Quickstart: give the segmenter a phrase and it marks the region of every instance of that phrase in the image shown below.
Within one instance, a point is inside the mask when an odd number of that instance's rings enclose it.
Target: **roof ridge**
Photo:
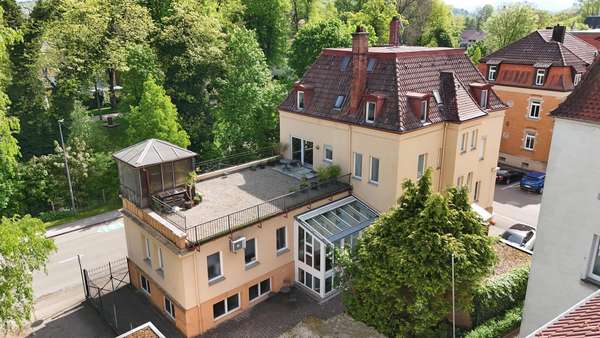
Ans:
[[[582,59],[579,55],[572,50],[564,43],[560,44],[568,51],[577,58],[586,64],[589,64],[586,60]],[[596,48],[582,39],[579,38],[567,32],[565,33],[568,34],[572,37],[586,44],[591,48],[595,50],[596,50]]]
[[[148,152],[150,147],[152,146],[154,139],[149,139],[146,144],[143,151],[140,154],[136,160],[136,163],[142,162],[143,158],[147,155]]]

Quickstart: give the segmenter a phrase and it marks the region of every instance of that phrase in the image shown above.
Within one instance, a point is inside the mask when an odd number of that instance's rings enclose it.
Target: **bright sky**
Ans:
[[[451,5],[456,8],[462,8],[471,11],[486,4],[490,4],[496,7],[503,4],[514,2],[522,2],[520,1],[494,0],[480,0],[476,1],[470,0],[444,0],[446,3]],[[551,11],[558,11],[566,9],[572,7],[575,2],[574,0],[529,0],[525,1],[533,5],[538,8]]]

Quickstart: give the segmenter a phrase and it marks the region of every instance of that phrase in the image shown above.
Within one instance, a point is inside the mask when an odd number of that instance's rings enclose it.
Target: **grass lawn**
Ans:
[[[110,211],[119,209],[122,205],[120,199],[115,199],[115,200],[107,202],[107,204],[93,208],[78,211],[74,214],[69,215],[63,218],[56,220],[45,222],[46,230],[56,226],[75,221],[100,214]]]

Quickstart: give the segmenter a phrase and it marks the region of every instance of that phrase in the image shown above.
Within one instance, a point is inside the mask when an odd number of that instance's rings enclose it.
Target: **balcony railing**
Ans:
[[[261,148],[254,151],[249,151],[235,154],[219,158],[202,161],[196,163],[196,171],[198,174],[202,174],[226,168],[256,160],[263,159],[279,155],[278,145],[272,145],[272,146]]]
[[[187,227],[187,223],[186,216],[181,213],[175,206],[172,206],[162,201],[155,196],[153,196],[151,206],[153,210],[161,215],[165,219],[180,229],[185,231]]]
[[[322,199],[350,189],[350,173],[342,176],[321,182],[312,181],[308,181],[306,187],[299,187],[299,190],[275,198],[254,206],[190,227],[186,229],[187,239],[190,244],[198,244],[202,243],[244,227],[274,216],[278,215]]]

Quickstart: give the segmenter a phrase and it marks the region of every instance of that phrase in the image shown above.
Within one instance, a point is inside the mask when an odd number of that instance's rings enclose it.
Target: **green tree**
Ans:
[[[451,188],[443,194],[431,192],[431,171],[429,170],[417,183],[408,180],[403,183],[404,194],[400,197],[397,206],[382,215],[365,232],[353,251],[344,253],[340,257],[343,299],[346,308],[352,317],[364,322],[389,337],[439,337],[443,321],[451,312],[451,256],[455,257],[455,278],[458,309],[467,309],[471,301],[471,291],[488,275],[496,259],[481,219],[471,209],[466,191]]]
[[[128,111],[130,105],[137,105],[143,93],[143,85],[145,80],[151,75],[157,83],[162,84],[164,80],[164,75],[162,71],[155,51],[151,47],[140,45],[136,45],[130,47],[127,51],[127,71],[123,72],[121,78],[123,85],[121,100],[123,107],[122,111]]]
[[[290,4],[288,0],[243,0],[242,2],[246,8],[244,18],[247,28],[255,30],[257,39],[270,65],[277,65],[283,62],[287,50],[290,27],[290,22],[288,16],[290,10]]]
[[[422,34],[424,28],[432,8],[432,0],[397,0],[397,10],[400,15],[407,20],[408,24],[404,28],[402,33],[403,41],[409,45],[414,45],[418,43],[418,40]]]
[[[519,4],[515,3],[507,6],[496,12],[488,19],[484,25],[484,30],[487,34],[486,39],[486,44],[491,52],[504,47],[513,42],[525,36],[537,28],[537,18],[534,9],[530,6],[526,4]]]
[[[222,153],[232,153],[250,149],[256,149],[274,143],[277,138],[277,117],[276,108],[282,98],[284,92],[282,87],[272,81],[270,71],[264,55],[258,45],[254,33],[243,28],[237,28],[229,35],[225,53],[225,61],[226,65],[223,84],[219,88],[219,104],[216,109],[215,116],[215,146]]]
[[[324,48],[345,47],[351,46],[351,38],[350,31],[339,19],[329,19],[331,20],[322,21],[315,24],[308,24],[299,30],[292,44],[289,59],[289,65],[295,72],[297,76],[301,76],[309,66],[313,63]]]
[[[481,30],[486,21],[493,15],[494,11],[494,7],[491,4],[487,4],[477,10],[476,19],[476,28],[477,30]]]
[[[25,20],[19,6],[15,0],[0,0],[0,6],[3,10],[3,22],[4,26],[17,30],[21,28]]]
[[[14,326],[22,327],[25,322],[30,319],[33,306],[32,276],[34,271],[44,269],[50,253],[56,249],[53,240],[45,238],[45,226],[40,220],[27,216],[21,218],[16,216],[12,218],[3,217],[0,222],[0,255],[2,259],[0,263],[0,317],[5,330]]]
[[[481,41],[478,42],[471,45],[467,48],[467,53],[472,62],[476,65],[480,63],[479,62],[483,54],[482,49],[483,43],[481,43]]]
[[[600,15],[600,0],[577,0],[576,5],[576,6],[581,17],[584,18],[590,16],[595,16]]]
[[[419,42],[420,45],[436,47],[434,46],[452,47],[457,46],[460,33],[462,31],[464,24],[460,19],[455,17],[452,13],[452,8],[444,3],[442,0],[433,0],[430,14],[424,26],[422,35]]]
[[[190,142],[188,134],[181,127],[178,120],[177,111],[171,100],[165,93],[164,89],[158,85],[152,77],[148,77],[144,83],[144,90],[139,105],[132,107],[126,118],[128,123],[127,133],[130,143],[136,143],[149,138],[155,138],[167,141],[185,148],[189,146]]]

